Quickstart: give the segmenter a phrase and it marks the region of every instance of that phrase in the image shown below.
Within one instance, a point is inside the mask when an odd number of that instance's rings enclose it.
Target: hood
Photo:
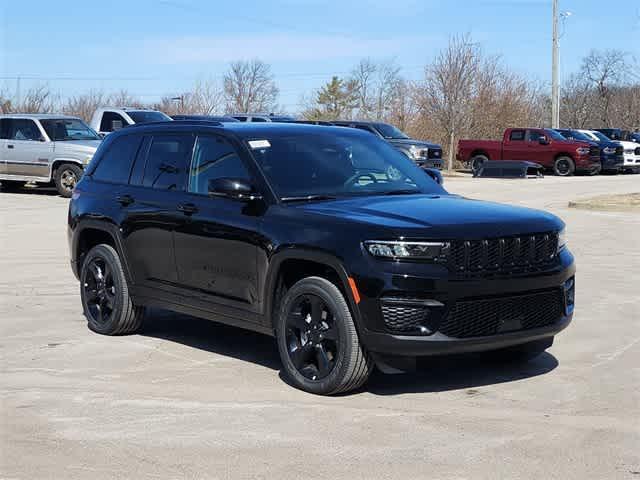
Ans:
[[[627,141],[615,141],[620,145],[622,145],[625,150],[634,150],[639,147],[640,147],[640,144],[638,143]]]
[[[420,148],[441,149],[440,145],[424,141],[411,139],[386,139],[390,144],[397,146],[406,146],[408,149],[412,144]]]
[[[572,146],[575,146],[575,148],[586,147],[588,148],[594,146],[598,146],[598,143],[594,141],[572,140],[566,139],[568,140],[554,140],[554,143],[564,144]]]
[[[564,226],[563,222],[552,214],[526,208],[468,199],[454,195],[424,195],[358,197],[348,199],[296,205],[296,207],[313,214],[331,216],[368,225],[368,233],[372,233],[370,226],[391,230],[390,235],[403,235],[409,237],[432,238],[486,238],[560,230]]]
[[[70,151],[92,153],[96,151],[102,140],[67,140],[63,141],[55,141],[55,151]]]

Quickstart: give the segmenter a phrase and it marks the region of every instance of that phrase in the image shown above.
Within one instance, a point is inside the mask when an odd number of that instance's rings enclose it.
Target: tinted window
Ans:
[[[29,119],[4,119],[2,129],[2,138],[14,140],[41,140],[42,135],[35,122]]]
[[[212,136],[204,136],[198,138],[195,146],[192,164],[189,177],[189,191],[194,193],[207,194],[209,181],[211,179],[227,177],[232,178],[250,179],[250,175],[232,145],[227,142],[224,138]]]
[[[184,190],[187,173],[191,157],[193,144],[193,136],[189,135],[179,135],[168,135],[154,136],[150,145],[144,172],[143,183],[144,186],[160,189],[173,190]]]
[[[93,178],[100,181],[122,184],[128,183],[132,164],[138,151],[142,137],[135,135],[128,135],[116,139],[108,148],[101,159],[92,175]]]
[[[247,117],[245,116],[234,116],[233,118],[237,119],[238,121],[245,122],[247,121]]]
[[[129,122],[126,122],[122,116],[117,113],[113,112],[104,112],[103,115],[100,127],[100,132],[110,132],[114,131],[112,122],[117,121],[121,122],[122,126],[127,126]]]
[[[513,141],[523,141],[525,136],[525,131],[523,130],[512,130],[510,134],[510,140]]]
[[[76,140],[100,140],[100,137],[85,123],[79,119],[46,119],[41,121],[41,123],[51,140],[55,141]]]
[[[293,197],[319,194],[337,196],[383,194],[391,192],[412,193],[443,193],[443,189],[408,158],[386,142],[373,135],[366,135],[353,129],[339,129],[335,128],[325,133],[283,134],[271,133],[260,140],[253,140],[248,143],[256,160],[279,196],[284,197]]]
[[[529,141],[534,142],[541,140],[539,139],[545,135],[541,132],[536,130],[530,130],[529,133]]]
[[[131,111],[129,110],[125,113],[136,123],[147,123],[152,122],[171,121],[171,118],[165,114],[161,112],[153,111]]]
[[[259,117],[252,117],[251,122],[267,122],[267,120],[263,118]]]
[[[400,130],[393,125],[385,124],[376,124],[376,128],[381,135],[385,138],[390,139],[408,139],[409,137]]]
[[[375,134],[372,128],[368,126],[364,125],[355,125],[355,128],[371,133]]]

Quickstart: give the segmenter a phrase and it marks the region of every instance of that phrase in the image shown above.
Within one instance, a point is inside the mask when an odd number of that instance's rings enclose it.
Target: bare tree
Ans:
[[[279,92],[269,65],[257,59],[249,61],[239,61],[231,63],[229,71],[223,77],[224,95],[227,111],[245,112],[270,111],[276,108],[276,102]]]
[[[352,72],[351,79],[356,86],[355,90],[357,97],[357,116],[364,119],[384,120],[388,116],[393,105],[401,94],[402,80],[400,76],[400,67],[392,60],[376,62],[369,58],[362,59]]]
[[[425,68],[425,80],[419,100],[424,115],[431,116],[444,132],[448,140],[449,159],[448,168],[452,170],[456,136],[468,126],[470,104],[468,100],[472,96],[475,77],[478,71],[481,56],[481,52],[477,44],[473,43],[469,35],[451,37],[447,47],[437,55],[433,63]]]
[[[106,103],[107,103],[113,106],[122,107],[144,107],[144,103],[138,98],[129,93],[126,89],[122,89],[118,91],[113,93],[106,98]]]
[[[47,85],[41,84],[32,87],[26,90],[23,95],[19,98],[12,97],[8,95],[0,94],[0,107],[3,113],[12,113],[16,112],[25,113],[52,113],[56,108],[58,96],[53,93]]]
[[[606,50],[604,51],[592,50],[590,54],[583,59],[581,73],[595,91],[597,95],[596,97],[600,123],[604,126],[612,126],[610,115],[610,107],[614,93],[615,87],[620,86],[628,70],[626,63],[626,54],[619,50]]]
[[[102,91],[94,90],[90,90],[89,92],[82,94],[76,95],[67,99],[63,105],[62,110],[65,114],[77,116],[88,122],[97,108],[101,106],[105,103],[105,96]]]

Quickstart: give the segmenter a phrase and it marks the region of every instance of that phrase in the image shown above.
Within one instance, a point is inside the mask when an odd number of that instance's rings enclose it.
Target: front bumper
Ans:
[[[373,283],[372,279],[357,279],[362,299],[358,309],[360,339],[369,351],[380,354],[407,357],[437,355],[492,350],[553,337],[568,326],[573,316],[573,300],[567,300],[565,286],[571,283],[575,275],[575,267],[571,253],[566,250],[560,253],[559,264],[550,271],[533,275],[510,278],[481,278],[461,280],[447,278],[448,276],[428,278],[407,274],[384,273],[384,278]],[[449,312],[459,303],[481,302],[504,298],[514,298],[557,289],[562,291],[562,305],[553,321],[537,328],[506,329],[500,333],[493,333],[488,335],[455,337],[444,334],[438,327],[425,334],[412,333],[408,334],[391,330],[383,312],[385,298],[414,298],[419,296],[427,304],[439,305],[443,312]]]
[[[441,170],[444,168],[444,163],[443,159],[431,158],[422,158],[415,161],[418,166],[422,168],[435,168]]]
[[[624,163],[625,163],[623,155],[604,155],[602,158],[602,170],[617,170],[623,167]]]

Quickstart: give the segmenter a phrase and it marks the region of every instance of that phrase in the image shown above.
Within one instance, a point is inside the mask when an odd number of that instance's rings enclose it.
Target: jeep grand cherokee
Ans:
[[[357,129],[295,124],[218,123],[181,121],[134,126],[111,134],[104,141],[75,190],[69,208],[68,229],[73,271],[80,281],[82,305],[91,330],[108,335],[135,333],[141,326],[145,307],[160,307],[274,335],[286,375],[296,387],[318,394],[334,394],[363,386],[374,366],[388,372],[404,368],[415,357],[459,352],[496,351],[509,361],[527,359],[543,352],[571,321],[574,303],[574,259],[565,244],[564,223],[550,213],[473,200],[451,194],[389,143]]]

